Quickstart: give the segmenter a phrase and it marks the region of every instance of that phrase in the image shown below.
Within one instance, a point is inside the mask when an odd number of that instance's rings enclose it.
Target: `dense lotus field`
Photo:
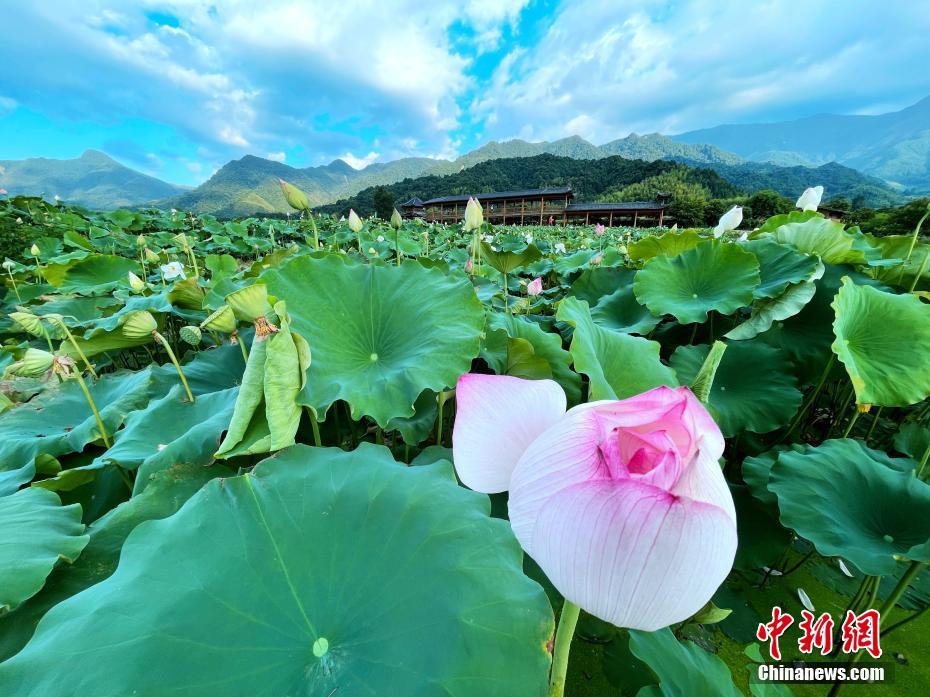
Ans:
[[[738,230],[731,214],[714,230],[490,227],[473,207],[463,225],[312,217],[224,222],[177,212],[87,212],[23,197],[0,201],[0,217],[43,232],[21,257],[4,261],[0,334],[0,695],[6,697],[470,695],[731,695],[920,694],[929,680],[930,586],[930,295],[929,246],[919,235],[877,238],[807,210],[775,217],[756,230]],[[887,666],[892,685],[773,685],[751,681],[779,635],[776,608],[794,618],[779,638],[782,659]],[[872,609],[879,611],[880,647],[864,633]]]

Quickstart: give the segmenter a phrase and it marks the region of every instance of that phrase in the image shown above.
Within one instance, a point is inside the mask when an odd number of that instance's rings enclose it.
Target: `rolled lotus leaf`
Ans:
[[[43,375],[51,369],[54,361],[54,355],[46,351],[33,348],[27,348],[21,359],[9,365],[6,370],[4,376],[8,375],[12,375],[20,377],[39,377]]]
[[[172,237],[172,242],[179,247],[186,251],[190,248],[190,243],[185,233],[180,233]]]
[[[197,346],[201,343],[202,335],[200,328],[192,325],[181,327],[179,334],[182,341],[193,346]]]
[[[224,298],[237,318],[242,321],[255,322],[258,318],[266,316],[269,310],[267,288],[264,284],[258,283],[235,291]]]
[[[119,331],[121,335],[130,340],[141,340],[151,337],[153,331],[157,331],[157,323],[153,315],[147,311],[141,310],[128,313],[124,321],[121,323]]]
[[[47,335],[51,338],[61,339],[64,335],[62,330],[54,324],[43,324],[42,317],[26,312],[12,312],[8,316],[25,331],[30,334],[37,337],[44,337]]]
[[[144,250],[144,257],[147,262],[152,263],[159,263],[161,260],[159,254],[147,247]]]
[[[192,310],[199,310],[203,307],[204,293],[203,289],[198,285],[196,278],[192,277],[176,281],[167,295],[169,302],[174,306]]]
[[[211,314],[201,323],[200,328],[230,334],[236,331],[237,325],[236,317],[232,309],[229,305],[224,305]]]

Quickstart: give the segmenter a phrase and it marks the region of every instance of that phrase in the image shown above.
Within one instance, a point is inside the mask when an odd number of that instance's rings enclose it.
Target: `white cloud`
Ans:
[[[362,157],[357,157],[350,153],[343,154],[339,157],[353,168],[357,170],[363,169],[377,160],[379,153],[374,151],[372,151]]]
[[[273,161],[282,162],[282,163],[286,161],[286,153],[283,151],[276,152],[267,153],[266,158]]]

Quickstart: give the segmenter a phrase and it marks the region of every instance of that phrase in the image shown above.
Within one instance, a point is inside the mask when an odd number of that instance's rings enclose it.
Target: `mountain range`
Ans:
[[[5,189],[9,195],[25,194],[30,195],[41,195],[48,199],[56,197],[92,208],[108,209],[153,203],[184,191],[184,187],[174,185],[124,166],[103,153],[95,150],[87,150],[78,158],[66,159],[31,158],[22,160],[0,160],[0,188]]]
[[[840,195],[874,206],[895,204],[905,196],[930,191],[930,97],[900,111],[876,116],[823,115],[775,123],[727,125],[669,136],[658,134],[632,135],[597,146],[576,135],[551,142],[492,141],[453,160],[409,157],[356,169],[339,159],[322,166],[300,168],[250,155],[227,163],[196,189],[184,189],[125,167],[103,153],[89,150],[74,160],[32,159],[0,162],[0,186],[11,194],[24,193],[53,196],[94,208],[157,205],[225,216],[288,211],[276,179],[285,179],[306,191],[313,206],[346,200],[374,186],[395,184],[425,176],[435,177],[455,174],[489,160],[551,155],[589,161],[616,156],[645,161],[670,160],[692,166],[709,168],[747,193],[769,187],[791,197],[810,184],[824,184],[830,197]]]

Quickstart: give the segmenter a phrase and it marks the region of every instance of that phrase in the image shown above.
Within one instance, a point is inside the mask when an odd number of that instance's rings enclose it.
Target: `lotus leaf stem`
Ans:
[[[111,448],[111,443],[100,414],[84,380],[79,370],[75,370],[73,373],[79,384],[87,402],[92,411],[102,438],[106,447]]]
[[[930,260],[930,248],[928,248],[923,260],[909,288],[909,292],[914,292],[914,291],[919,280],[922,276],[925,271]]]
[[[810,408],[814,403],[822,390],[824,385],[835,362],[835,354],[831,352],[830,357],[821,375],[815,388],[808,397],[782,437],[781,441],[786,440],[800,423]]]
[[[899,284],[903,279],[906,265],[910,260],[919,237],[920,230],[923,224],[930,215],[930,206],[919,220],[912,234],[907,254],[899,272],[898,279]],[[920,273],[918,273],[915,279],[920,277]]]
[[[880,419],[884,406],[880,406],[873,415],[873,419],[865,438],[867,444],[871,438],[876,427]]]
[[[927,464],[930,459],[930,443],[929,442],[922,456],[918,466],[916,470],[916,475],[918,479],[922,479],[923,477],[924,470]]]
[[[57,324],[65,333],[69,341],[76,351],[88,370],[93,376],[95,379],[99,377],[90,363],[87,357],[74,338],[69,329],[62,319],[56,319]]]
[[[190,402],[194,403],[194,398],[182,369],[169,343],[157,330],[153,330],[152,335],[165,349],[171,361],[175,367]]]
[[[314,441],[314,445],[317,447],[321,447],[322,444],[321,440],[321,436],[319,426],[317,419],[313,410],[308,407],[307,410],[310,418]]]
[[[578,606],[566,599],[563,605],[555,638],[549,687],[549,697],[562,697],[566,683],[568,663],[572,640],[579,617],[580,610]]]
[[[12,267],[8,267],[7,269],[17,300],[21,303],[22,301],[15,279],[12,273]]]
[[[843,438],[847,438],[850,434],[858,419],[861,413],[857,408],[854,412],[853,416],[851,417],[847,426],[843,434]]]

